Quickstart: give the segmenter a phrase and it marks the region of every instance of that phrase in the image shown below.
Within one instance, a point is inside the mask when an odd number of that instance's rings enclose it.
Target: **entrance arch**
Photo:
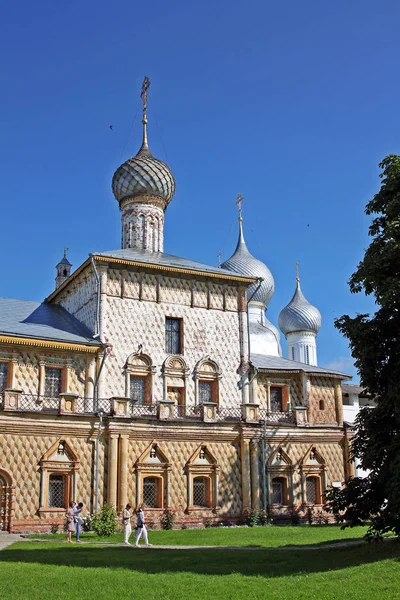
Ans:
[[[12,527],[14,504],[14,487],[12,484],[12,478],[9,472],[4,469],[0,468],[0,531],[10,531]]]

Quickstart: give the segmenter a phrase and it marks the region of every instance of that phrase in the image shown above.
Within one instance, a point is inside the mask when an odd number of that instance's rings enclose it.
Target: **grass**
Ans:
[[[368,528],[358,528],[341,530],[339,526],[287,526],[283,527],[271,526],[272,527],[236,528],[215,528],[192,530],[149,531],[149,541],[154,545],[221,546],[258,546],[271,548],[290,545],[303,545],[331,543],[363,538]],[[119,533],[108,538],[101,538],[93,534],[82,533],[81,540],[90,542],[99,541],[119,543],[123,542],[123,534]],[[65,534],[32,534],[30,538],[50,540],[65,540]]]
[[[343,532],[334,527],[269,527],[265,528],[158,532],[151,532],[152,542],[160,544],[189,544],[191,539],[210,545],[220,542],[225,545],[262,546],[258,549],[201,549],[178,550],[150,548],[137,549],[120,546],[72,545],[42,542],[16,543],[0,552],[0,597],[15,600],[29,599],[52,600],[77,599],[87,600],[147,598],[145,600],[184,600],[208,600],[212,597],[224,600],[249,599],[288,600],[373,600],[400,599],[400,545],[395,539],[384,542],[327,548],[323,542],[342,539],[350,533],[354,538],[365,533],[357,529]],[[315,543],[315,549],[281,548],[289,543],[306,544]]]

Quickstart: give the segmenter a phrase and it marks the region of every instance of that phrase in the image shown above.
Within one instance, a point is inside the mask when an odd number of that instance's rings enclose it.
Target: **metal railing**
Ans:
[[[86,398],[70,394],[69,398],[73,403],[73,407],[62,409],[62,397],[51,397],[31,394],[21,393],[18,411],[53,413],[67,413],[85,415],[97,415],[100,411],[106,416],[117,416],[113,411],[113,400],[109,398]],[[186,420],[203,421],[203,405],[175,405],[170,408],[168,416],[162,416],[163,420]],[[125,416],[131,418],[158,419],[160,402],[149,404],[137,404],[132,401],[128,403]],[[258,419],[260,423],[265,422],[269,424],[295,423],[295,417],[291,411],[272,412],[265,409],[258,409]],[[214,406],[214,421],[219,422],[239,422],[244,420],[242,407],[226,407]],[[0,395],[0,411],[4,406],[3,391]]]

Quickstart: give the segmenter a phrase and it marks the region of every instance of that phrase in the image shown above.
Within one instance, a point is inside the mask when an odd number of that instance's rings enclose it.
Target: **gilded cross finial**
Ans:
[[[296,269],[296,281],[297,285],[298,285],[300,281],[299,276],[299,262],[297,262],[295,263]]]
[[[242,203],[244,199],[244,196],[240,193],[238,193],[236,201],[236,203],[235,203],[238,208],[239,216],[239,220],[242,220]]]
[[[148,94],[148,90],[150,86],[150,82],[149,78],[145,75],[143,82],[140,96],[141,96],[142,101],[143,105],[143,118],[142,123],[145,124],[147,123],[147,106]]]
[[[66,258],[66,254],[69,249],[70,248],[66,247],[64,249],[64,258]]]
[[[217,255],[218,259],[218,266],[220,269],[221,265],[221,253],[222,255],[221,251],[218,251]]]

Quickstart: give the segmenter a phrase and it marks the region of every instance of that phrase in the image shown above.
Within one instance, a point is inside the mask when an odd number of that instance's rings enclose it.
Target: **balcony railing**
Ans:
[[[91,416],[98,415],[101,411],[105,416],[114,417],[122,417],[134,419],[158,419],[166,421],[185,421],[232,422],[251,422],[255,424],[264,422],[278,425],[283,423],[290,424],[298,421],[292,411],[282,412],[273,412],[256,407],[255,412],[251,418],[243,408],[251,405],[245,405],[233,407],[221,407],[212,403],[207,403],[203,405],[175,405],[167,401],[163,401],[150,404],[138,404],[126,398],[86,398],[72,394],[62,394],[58,397],[51,397],[24,393],[14,390],[4,390],[0,395],[0,410],[39,413]],[[161,410],[167,406],[167,411]]]

